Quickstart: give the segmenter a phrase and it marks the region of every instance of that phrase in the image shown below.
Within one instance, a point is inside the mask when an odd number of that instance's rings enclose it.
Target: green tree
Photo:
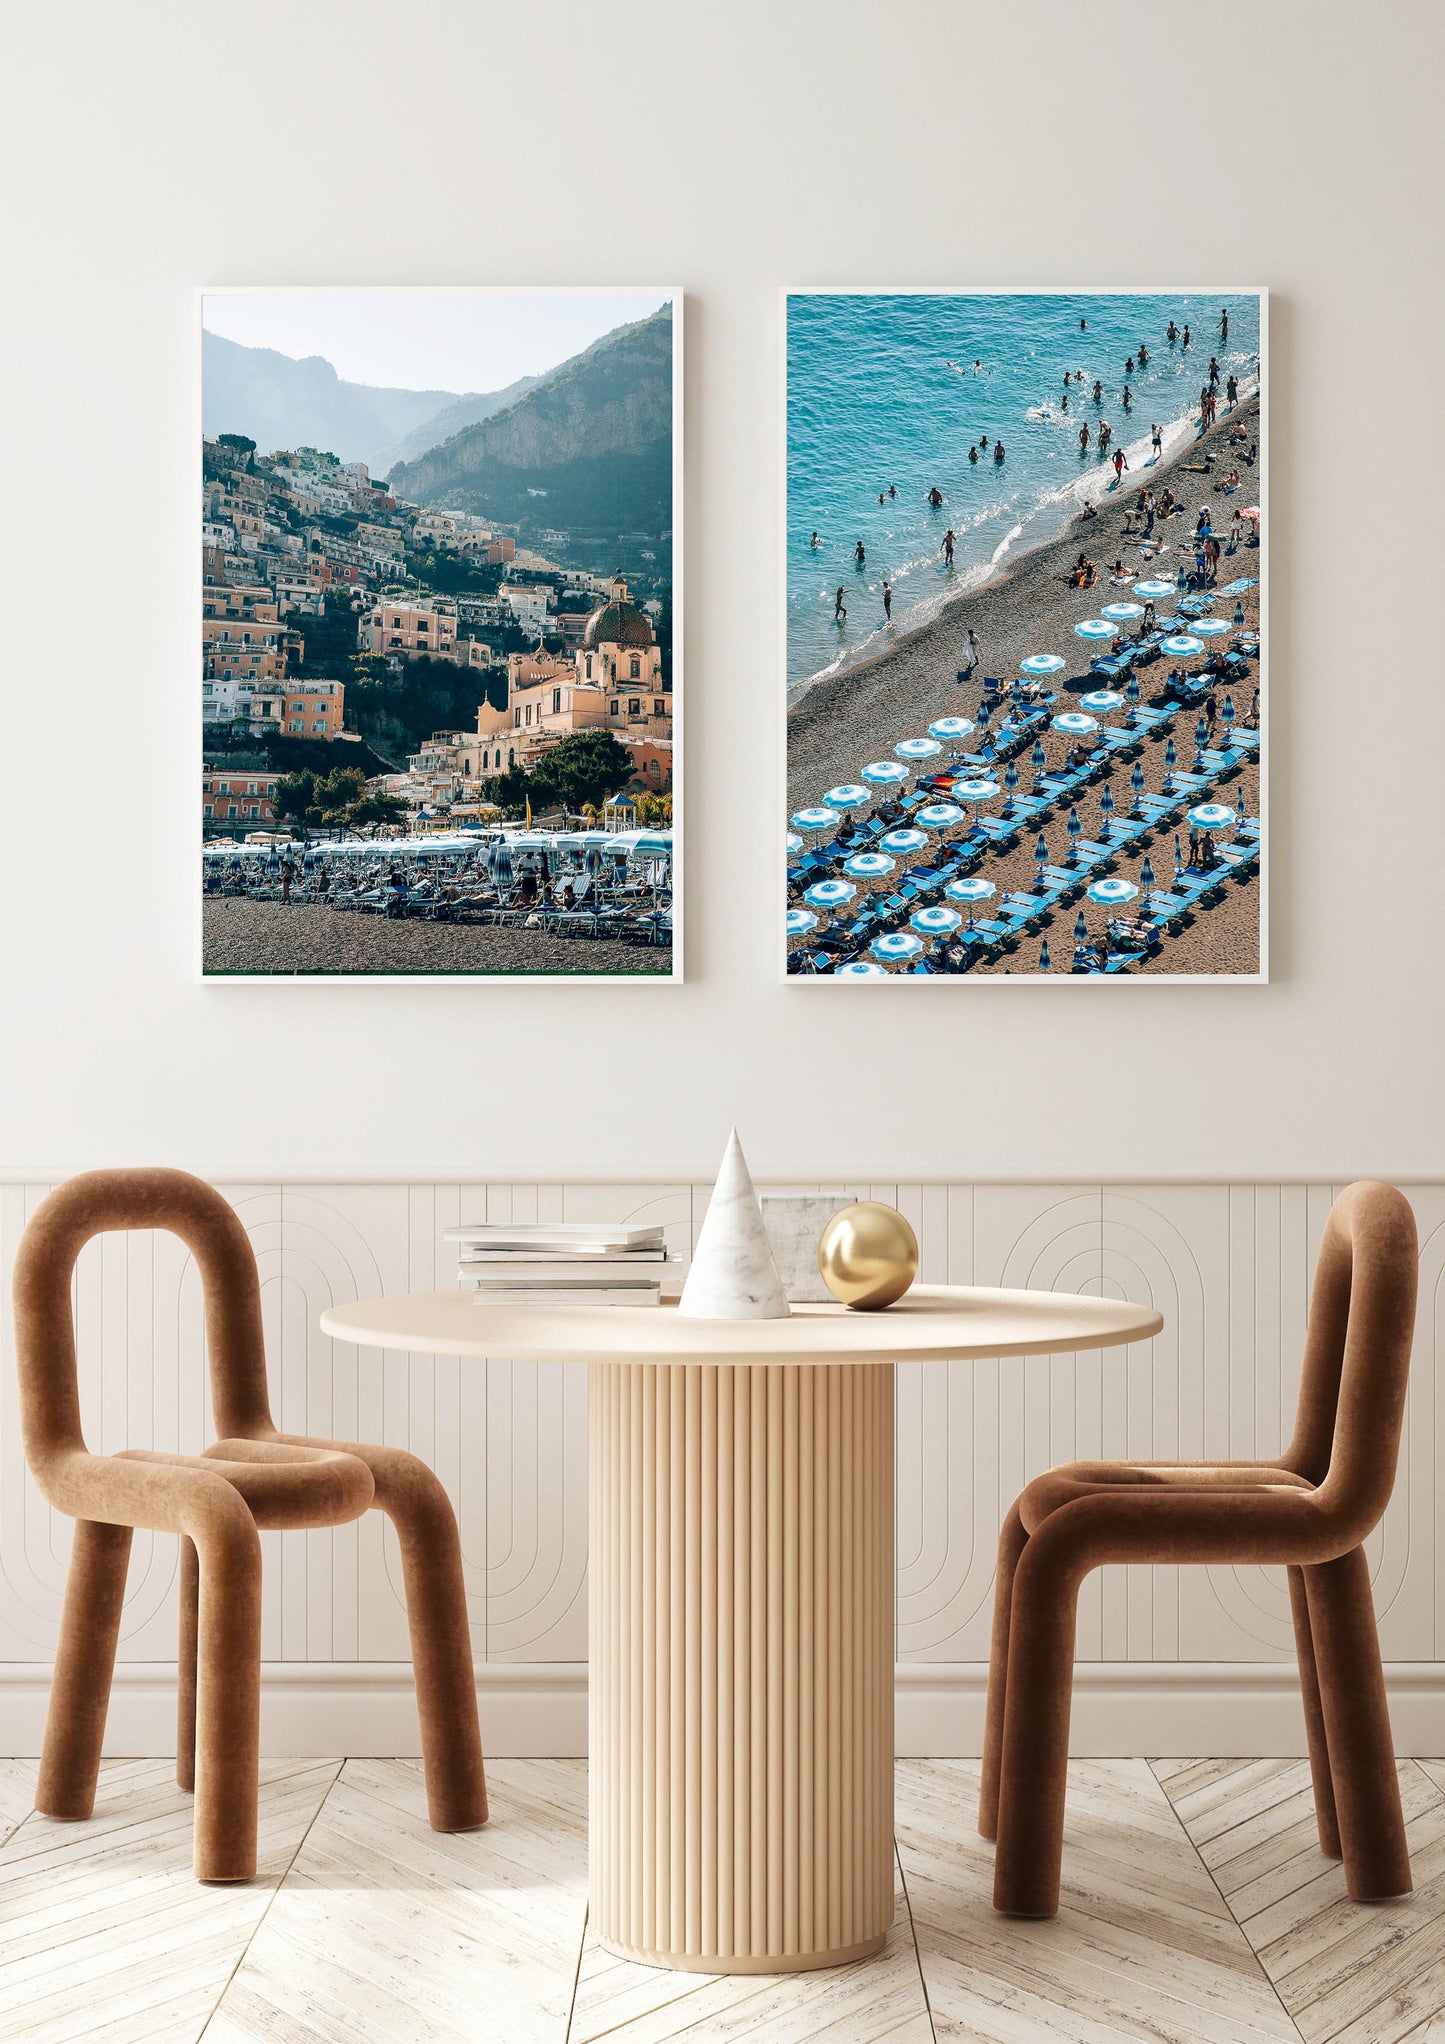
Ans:
[[[571,733],[547,750],[530,771],[515,767],[484,782],[485,797],[510,815],[522,813],[529,798],[534,809],[556,805],[578,814],[586,803],[596,805],[626,785],[633,772],[632,756],[610,731],[596,729]]]
[[[380,791],[368,791],[361,770],[353,768],[335,768],[323,776],[307,769],[281,778],[273,789],[272,806],[277,820],[296,823],[305,831],[317,828],[337,830],[359,830],[365,826],[404,822],[407,812],[401,799]]]

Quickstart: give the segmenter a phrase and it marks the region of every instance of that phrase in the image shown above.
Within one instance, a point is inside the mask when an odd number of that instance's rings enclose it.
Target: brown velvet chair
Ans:
[[[25,1450],[30,1469],[50,1504],[77,1520],[35,1803],[39,1813],[78,1820],[92,1813],[133,1528],[177,1533],[182,1541],[177,1780],[196,1793],[194,1872],[201,1880],[244,1880],[255,1873],[260,1700],[261,1529],[334,1526],[354,1520],[373,1505],[389,1514],[400,1540],[430,1817],[436,1831],[465,1830],[486,1822],[487,1804],[459,1537],[450,1501],[435,1474],[419,1459],[399,1449],[278,1434],[267,1395],[258,1274],[249,1240],[235,1212],[210,1186],[182,1172],[156,1169],[98,1171],[69,1180],[42,1202],[21,1238],[14,1274],[15,1328]],[[71,1303],[71,1277],[79,1251],[93,1235],[113,1229],[164,1229],[181,1237],[196,1258],[203,1282],[213,1417],[220,1438],[200,1457],[138,1449],[93,1456],[82,1436]]]
[[[1003,1526],[997,1572],[979,1820],[981,1835],[996,1839],[994,1906],[1003,1913],[1046,1918],[1058,1909],[1077,1592],[1086,1573],[1106,1563],[1284,1564],[1287,1569],[1320,1845],[1343,1862],[1348,1895],[1359,1901],[1407,1895],[1412,1885],[1368,1573],[1361,1543],[1380,1520],[1393,1489],[1415,1314],[1418,1245],[1411,1207],[1395,1189],[1363,1182],[1345,1190],[1329,1215],[1316,1268],[1294,1435],[1276,1461],[1221,1465],[1076,1463],[1048,1472],[1027,1486]]]

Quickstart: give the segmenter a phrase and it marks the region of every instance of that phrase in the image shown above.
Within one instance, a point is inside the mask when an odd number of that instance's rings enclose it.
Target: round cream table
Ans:
[[[1149,1338],[1163,1326],[1153,1309],[1105,1298],[1000,1290],[916,1287],[889,1310],[859,1313],[830,1305],[797,1305],[787,1320],[719,1321],[682,1318],[671,1304],[650,1308],[478,1304],[459,1291],[333,1306],[320,1316],[323,1332],[345,1341],[387,1349],[590,1365],[590,1921],[608,1950],[641,1963],[719,1973],[773,1973],[845,1963],[879,1949],[893,1920],[894,1366],[898,1363],[1089,1350]]]

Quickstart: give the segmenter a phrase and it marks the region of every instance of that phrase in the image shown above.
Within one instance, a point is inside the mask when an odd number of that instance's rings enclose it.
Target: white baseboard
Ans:
[[[1306,1750],[1295,1669],[1287,1663],[1079,1663],[1075,1670],[1071,1752],[1098,1757],[1198,1755],[1295,1756]],[[401,1756],[420,1751],[411,1670],[407,1663],[268,1663],[263,1666],[262,1751],[270,1757]],[[584,1663],[491,1663],[476,1668],[484,1742],[494,1756],[584,1756],[586,1751],[586,1671]],[[906,1757],[972,1757],[980,1751],[987,1673],[982,1664],[899,1664],[896,1679],[896,1750]],[[105,1747],[116,1756],[165,1757],[174,1752],[174,1666],[135,1663],[116,1666]],[[1440,1756],[1445,1750],[1445,1663],[1393,1663],[1386,1668],[1395,1748],[1402,1755]],[[0,1665],[0,1755],[33,1756],[40,1748],[50,1677],[48,1664]]]

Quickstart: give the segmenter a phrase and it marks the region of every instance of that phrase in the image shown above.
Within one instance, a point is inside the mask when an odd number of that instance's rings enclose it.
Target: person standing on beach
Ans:
[[[1236,377],[1231,373],[1226,382],[1226,395],[1227,401],[1231,407],[1236,403],[1238,395],[1238,385]]]
[[[1116,478],[1116,482],[1121,479],[1123,473],[1128,467],[1127,459],[1122,449],[1116,449],[1113,458],[1113,464]]]
[[[1151,428],[1152,453],[1157,460],[1162,454],[1162,431],[1159,423],[1152,423]]]
[[[885,615],[885,622],[891,622],[892,590],[891,583],[885,580],[882,586],[882,593]]]
[[[951,568],[953,564],[955,544],[955,536],[952,527],[946,530],[942,541],[941,550],[944,556],[946,566]]]
[[[980,665],[982,654],[981,644],[974,629],[970,627],[967,633],[966,642],[966,647],[968,666],[970,673]]]
[[[844,585],[839,585],[836,592],[835,601],[835,622],[841,622],[846,620],[847,612],[844,602]]]

